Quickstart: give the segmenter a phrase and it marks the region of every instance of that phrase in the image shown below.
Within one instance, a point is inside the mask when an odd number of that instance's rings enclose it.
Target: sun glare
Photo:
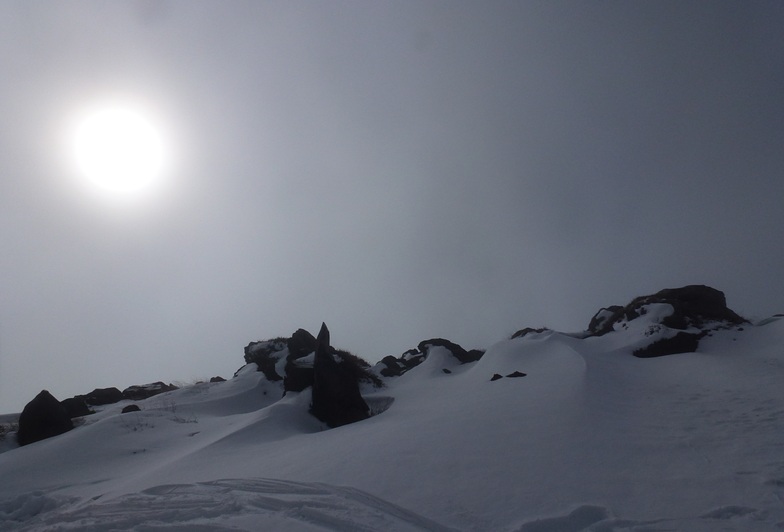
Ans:
[[[95,108],[85,113],[77,123],[73,136],[73,145],[75,160],[79,173],[90,182],[101,189],[115,193],[132,193],[149,187],[159,179],[164,169],[166,154],[164,142],[161,132],[148,117],[133,107],[114,104]]]

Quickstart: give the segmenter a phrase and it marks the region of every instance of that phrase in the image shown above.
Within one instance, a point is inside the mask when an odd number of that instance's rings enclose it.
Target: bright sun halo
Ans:
[[[107,105],[87,111],[78,122],[73,137],[74,155],[79,172],[92,183],[102,189],[118,193],[131,193],[147,188],[161,177],[165,160],[165,147],[161,133],[143,113],[129,106],[115,105]]]

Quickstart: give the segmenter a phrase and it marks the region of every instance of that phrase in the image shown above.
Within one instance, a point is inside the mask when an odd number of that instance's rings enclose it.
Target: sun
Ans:
[[[132,106],[114,103],[95,107],[88,110],[77,120],[72,136],[73,152],[78,172],[91,183],[100,189],[119,194],[136,192],[148,188],[161,178],[166,161],[166,148],[161,130],[143,111]]]

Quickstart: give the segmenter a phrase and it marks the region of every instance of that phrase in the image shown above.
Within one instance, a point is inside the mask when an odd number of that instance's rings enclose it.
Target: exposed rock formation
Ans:
[[[517,331],[510,337],[513,339],[517,338],[521,338],[529,334],[536,333],[540,333],[550,330],[547,328],[535,328],[527,327]]]
[[[684,330],[690,327],[703,328],[706,324],[715,323],[730,325],[737,325],[748,322],[726,306],[726,300],[723,292],[704,285],[691,285],[680,288],[665,289],[651,295],[637,297],[624,307],[614,306],[600,310],[591,320],[588,331],[591,335],[600,336],[612,331],[615,325],[622,321],[630,321],[644,314],[644,306],[656,303],[665,303],[673,306],[673,313],[661,321],[662,325],[673,329]]]
[[[284,394],[288,392],[299,392],[313,385],[314,379],[314,359],[317,342],[316,338],[305,329],[297,329],[290,338],[279,337],[271,340],[252,342],[245,347],[245,362],[254,363],[270,382],[283,381]],[[344,369],[356,376],[359,381],[370,383],[378,387],[383,385],[376,375],[369,371],[369,364],[362,359],[346,351],[332,349],[332,353],[340,362]]]
[[[329,329],[323,323],[318,336],[313,366],[314,374],[312,393],[311,413],[330,427],[336,427],[362,420],[370,417],[370,410],[360,393],[358,380],[344,363],[336,361],[330,343]]]
[[[166,384],[160,381],[152,383],[131,386],[122,391],[122,399],[137,401],[142,400],[166,392],[178,389],[178,387],[171,384]]]
[[[422,363],[427,357],[431,347],[444,347],[462,364],[474,362],[480,359],[484,354],[484,350],[474,349],[469,351],[457,344],[448,340],[441,338],[433,338],[419,343],[417,349],[412,349],[407,351],[397,358],[390,355],[383,358],[377,365],[378,371],[382,376],[389,377],[395,377],[403,374]]]
[[[673,309],[649,327],[645,334],[656,337],[649,344],[634,351],[634,355],[643,358],[697,351],[699,340],[713,330],[734,327],[748,322],[746,320],[727,307],[724,294],[720,291],[704,285],[690,285],[679,288],[662,290],[652,295],[637,297],[625,306],[613,306],[601,309],[591,320],[587,333],[591,336],[601,336],[622,327],[627,327],[629,322],[647,314],[653,304],[667,304]]]
[[[131,404],[126,406],[121,410],[122,414],[139,411],[142,409],[137,405],[135,404]]]
[[[47,391],[43,390],[31,401],[25,406],[19,418],[17,436],[18,444],[22,446],[61,434],[72,429],[73,424],[69,415],[64,406]]]

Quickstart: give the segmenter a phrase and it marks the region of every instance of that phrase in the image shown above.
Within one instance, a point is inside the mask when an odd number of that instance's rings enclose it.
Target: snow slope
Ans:
[[[309,390],[281,398],[281,385],[268,382],[251,364],[228,382],[199,384],[141,401],[142,412],[119,414],[126,402],[108,406],[66,434],[0,454],[0,530],[428,530],[554,532],[589,530],[763,531],[784,529],[784,319],[771,320],[763,326],[717,331],[702,340],[698,352],[642,360],[629,355],[660,313],[652,312],[643,320],[601,337],[584,338],[548,331],[497,343],[478,362],[460,365],[445,348],[433,348],[424,362],[402,376],[386,379],[387,388],[365,390],[366,398],[383,412],[365,421],[330,430],[308,414]],[[525,377],[490,380],[492,374],[508,375],[516,371],[527,373]]]

